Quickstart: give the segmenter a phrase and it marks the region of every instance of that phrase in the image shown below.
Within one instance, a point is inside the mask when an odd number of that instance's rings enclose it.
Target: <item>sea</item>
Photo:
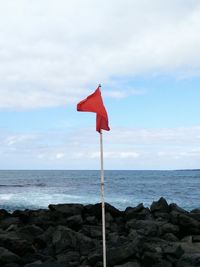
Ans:
[[[101,202],[100,181],[100,172],[97,170],[14,170],[2,170],[0,173],[0,209],[5,209],[9,211],[31,209],[48,208],[48,204],[69,203],[73,203],[92,204]],[[160,197],[164,197],[170,203],[175,203],[189,211],[193,209],[200,208],[200,170],[149,171],[111,170],[105,171],[105,201],[123,211],[127,207],[133,207],[142,202],[148,208],[153,201],[157,201]]]

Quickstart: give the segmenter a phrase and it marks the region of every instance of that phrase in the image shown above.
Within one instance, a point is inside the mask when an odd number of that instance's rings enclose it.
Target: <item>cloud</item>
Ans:
[[[134,89],[132,90],[125,91],[121,90],[122,91],[118,90],[106,91],[104,94],[105,97],[108,97],[116,99],[120,99],[128,97],[132,95],[142,95],[144,94],[144,90]]]
[[[200,126],[195,127],[166,129],[138,129],[124,128],[116,129],[104,134],[104,147],[105,169],[167,169],[190,168],[198,168],[200,157]],[[0,138],[1,142],[0,159],[2,166],[7,166],[11,168],[44,168],[51,169],[52,165],[56,169],[98,169],[100,156],[99,147],[99,139],[95,131],[83,131],[81,135],[75,130],[70,129],[70,132],[66,132],[38,133],[34,135],[28,134],[23,134],[1,133]]]
[[[118,91],[111,85],[116,76],[122,79],[148,74],[158,75],[162,73],[180,76],[199,75],[200,71],[200,37],[199,33],[200,13],[200,3],[196,1],[182,1],[178,0],[165,2],[156,0],[150,1],[144,0],[140,1],[132,0],[118,1],[114,0],[106,1],[79,0],[69,1],[61,0],[55,1],[51,0],[33,1],[17,0],[19,1],[5,1],[1,4],[0,19],[0,108],[9,109],[24,109],[59,106],[76,101],[87,93],[89,88],[92,88],[101,81],[106,85],[104,89],[107,95],[117,98],[124,97],[132,90],[128,87]]]

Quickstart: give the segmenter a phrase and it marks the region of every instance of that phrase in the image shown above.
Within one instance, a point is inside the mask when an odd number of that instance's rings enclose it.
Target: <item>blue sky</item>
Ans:
[[[200,156],[200,102],[200,39],[199,35],[200,5],[198,1],[169,1],[165,4],[161,1],[129,1],[84,1],[76,0],[72,2],[60,0],[55,5],[55,1],[29,2],[22,0],[10,3],[4,3],[0,11],[0,169],[99,169],[99,137],[95,130],[95,115],[88,113],[77,113],[76,104],[95,90],[98,84],[102,83],[102,94],[109,117],[111,131],[104,134],[105,164],[106,169],[166,169],[199,168]]]

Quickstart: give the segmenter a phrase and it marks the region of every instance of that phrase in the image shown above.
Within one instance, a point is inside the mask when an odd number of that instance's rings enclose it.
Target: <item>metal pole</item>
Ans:
[[[105,218],[105,209],[104,192],[104,174],[103,157],[103,138],[102,129],[100,132],[100,141],[101,159],[101,190],[102,208],[102,224],[103,242],[103,267],[106,267],[106,235]]]

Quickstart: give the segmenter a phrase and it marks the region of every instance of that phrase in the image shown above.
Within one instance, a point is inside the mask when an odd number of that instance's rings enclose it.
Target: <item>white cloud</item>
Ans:
[[[19,1],[5,1],[1,3],[0,16],[0,108],[23,109],[44,107],[64,105],[76,101],[85,94],[87,90],[102,82],[106,85],[105,90],[108,95],[118,98],[128,95],[131,89],[129,87],[119,90],[112,86],[113,77],[132,77],[146,73],[156,74],[161,73],[175,73],[180,76],[199,75],[200,71],[200,37],[199,33],[200,15],[200,2],[195,0],[187,1],[173,0],[175,1],[145,0],[140,1],[134,0],[118,1],[114,0],[106,1],[78,0],[70,1],[60,0],[56,1],[50,0],[36,1],[17,0]]]
[[[107,134],[104,134],[104,147],[105,169],[146,169],[151,168],[159,169],[198,168],[200,159],[200,126],[195,127],[166,129],[131,129],[123,128],[113,130]],[[8,134],[0,134],[1,145],[0,152],[0,158],[1,166],[7,166],[9,163],[9,168],[48,168],[75,169],[98,169],[100,157],[99,146],[99,139],[95,131],[87,131],[83,131],[83,134],[70,130],[70,132],[55,133],[39,133],[34,135]]]

